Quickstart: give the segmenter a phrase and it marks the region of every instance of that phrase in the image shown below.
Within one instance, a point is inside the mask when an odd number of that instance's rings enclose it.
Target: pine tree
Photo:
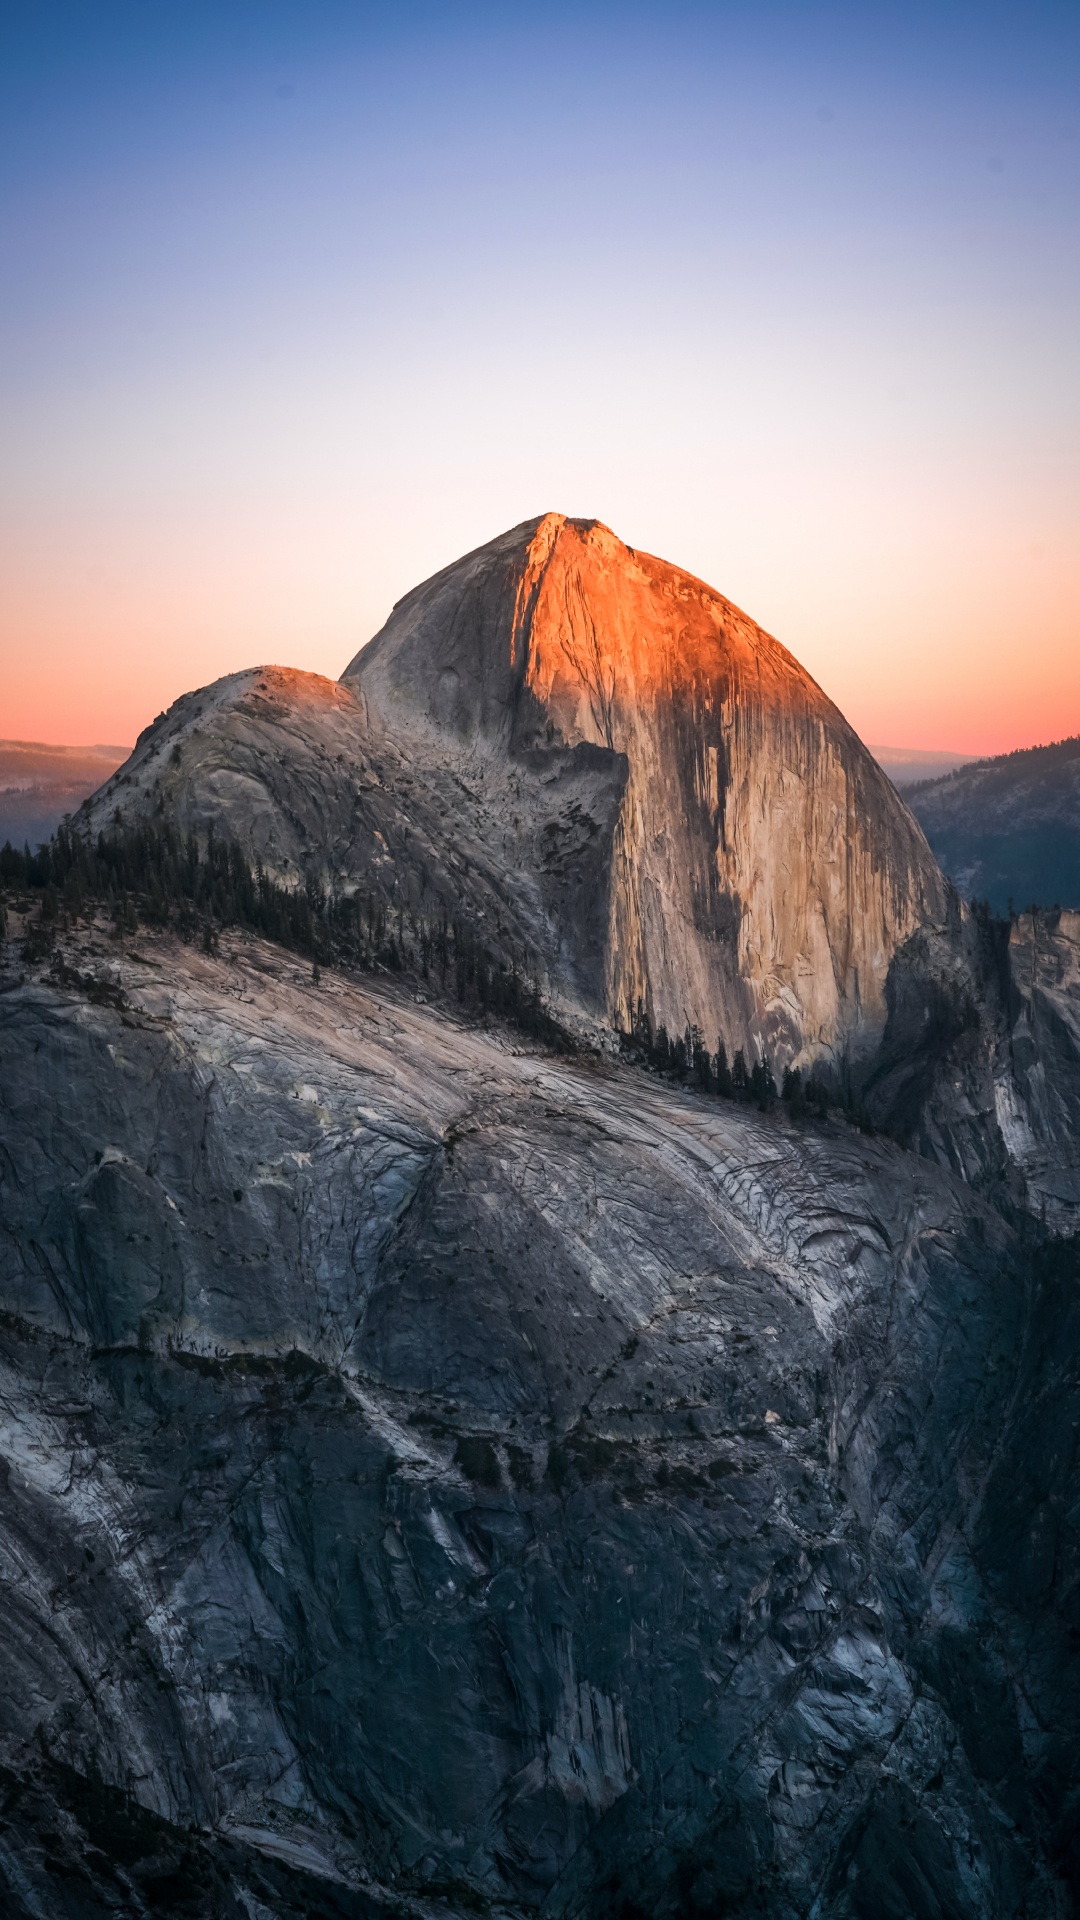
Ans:
[[[792,1118],[798,1118],[805,1113],[807,1103],[801,1069],[788,1066],[784,1071],[781,1095],[784,1102],[788,1105]]]

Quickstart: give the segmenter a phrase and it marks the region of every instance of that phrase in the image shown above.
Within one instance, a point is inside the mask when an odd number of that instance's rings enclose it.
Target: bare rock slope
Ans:
[[[216,959],[149,935],[121,957],[92,929],[3,978],[0,1096],[0,1588],[0,1893],[17,1920],[172,1914],[199,1920],[461,1915],[762,1920],[1065,1920],[1075,1879],[1077,1653],[1076,1274],[1033,1252],[972,1191],[928,1163],[841,1125],[815,1132],[676,1091],[641,1074],[544,1057],[415,1005],[399,989],[310,981],[280,951],[229,939]]]

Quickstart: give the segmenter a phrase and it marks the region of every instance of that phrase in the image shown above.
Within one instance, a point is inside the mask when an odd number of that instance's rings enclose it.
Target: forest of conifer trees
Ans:
[[[66,824],[38,851],[0,847],[0,934],[6,924],[5,903],[33,916],[23,935],[25,958],[42,959],[61,933],[92,911],[106,911],[117,938],[136,933],[139,925],[169,929],[213,953],[224,928],[246,930],[310,959],[316,981],[322,967],[336,965],[413,976],[440,997],[453,999],[465,1012],[502,1018],[533,1039],[561,1051],[573,1051],[576,1042],[543,1001],[537,968],[526,955],[498,959],[463,912],[420,915],[372,890],[332,896],[316,883],[290,889],[269,876],[234,840],[209,831],[202,845],[193,833],[182,837],[171,825],[153,823],[85,836]],[[696,1026],[672,1036],[639,1008],[631,1033],[619,1036],[624,1053],[700,1094],[754,1105],[766,1113],[779,1099],[794,1120],[824,1120],[832,1105],[869,1130],[869,1121],[855,1100],[830,1087],[820,1072],[805,1077],[800,1068],[785,1068],[779,1088],[769,1059],[763,1054],[749,1065],[741,1048],[730,1062],[722,1038],[711,1052]]]
[[[25,935],[30,957],[43,954],[58,934],[92,909],[107,911],[117,934],[133,933],[140,924],[171,929],[212,953],[224,928],[247,930],[311,959],[315,969],[336,964],[389,973],[410,973],[467,1010],[502,1017],[542,1043],[566,1050],[572,1041],[544,1004],[537,972],[525,955],[508,960],[494,956],[476,929],[462,913],[420,916],[372,891],[332,896],[317,884],[287,888],[250,863],[240,845],[210,831],[201,847],[194,834],[182,838],[170,825],[149,824],[86,837],[66,826],[36,851],[0,848],[0,899],[35,911],[34,922]]]

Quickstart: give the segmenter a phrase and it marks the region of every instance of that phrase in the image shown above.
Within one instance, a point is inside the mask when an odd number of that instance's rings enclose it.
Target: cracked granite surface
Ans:
[[[416,1003],[402,988],[308,974],[281,951],[227,937],[217,959],[141,934],[133,957],[90,935],[68,946],[68,970],[108,984],[111,1006],[53,972],[9,973],[0,1000],[1,1671],[0,1886],[14,1915],[462,1913],[633,1916],[1063,1916],[1071,1912],[1080,1648],[1074,1500],[1079,1331],[1068,1255],[1046,1252],[944,1169],[840,1123],[814,1130],[681,1092],[638,1070],[545,1055]]]

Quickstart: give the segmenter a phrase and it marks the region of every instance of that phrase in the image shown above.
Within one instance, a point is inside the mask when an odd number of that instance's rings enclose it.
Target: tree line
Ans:
[[[372,890],[334,895],[314,880],[293,888],[276,880],[233,839],[209,829],[203,843],[193,832],[183,836],[169,823],[149,822],[84,836],[66,824],[35,852],[6,843],[0,850],[0,891],[25,898],[40,911],[26,936],[27,958],[41,957],[62,929],[94,908],[108,911],[117,937],[134,933],[140,924],[168,928],[212,953],[224,928],[244,929],[311,959],[315,979],[322,966],[340,964],[392,973],[412,972],[470,1012],[499,1015],[542,1043],[566,1049],[571,1038],[545,1006],[537,974],[525,954],[511,958],[495,955],[464,911],[420,915]]]
[[[165,822],[154,821],[83,835],[65,824],[35,852],[6,843],[0,850],[0,895],[37,906],[39,912],[23,938],[26,958],[43,958],[62,930],[93,909],[108,912],[117,938],[136,933],[140,924],[172,930],[213,954],[223,928],[236,928],[262,937],[311,960],[315,980],[323,966],[343,965],[395,974],[410,973],[469,1012],[500,1017],[543,1044],[570,1051],[575,1043],[544,1003],[538,976],[525,954],[509,959],[495,955],[464,911],[421,914],[373,890],[334,895],[314,880],[292,888],[273,878],[233,839],[209,828],[204,841]],[[869,1131],[872,1123],[853,1095],[830,1086],[821,1073],[785,1067],[779,1085],[767,1054],[748,1064],[741,1048],[730,1062],[722,1038],[711,1052],[696,1025],[672,1036],[639,1006],[631,1034],[622,1036],[624,1049],[668,1077],[703,1094],[754,1105],[764,1113],[780,1100],[794,1117],[824,1118],[833,1106]]]
[[[819,1070],[805,1075],[800,1068],[785,1067],[778,1087],[772,1063],[765,1052],[748,1067],[743,1048],[737,1050],[729,1064],[725,1042],[719,1037],[715,1051],[710,1051],[698,1026],[688,1023],[682,1034],[670,1035],[664,1025],[654,1026],[643,1006],[639,1005],[631,1033],[622,1037],[624,1048],[663,1074],[706,1095],[753,1105],[765,1113],[780,1100],[795,1118],[805,1117],[823,1120],[834,1106],[866,1131],[874,1131],[870,1118],[851,1090],[839,1092],[828,1084]]]

